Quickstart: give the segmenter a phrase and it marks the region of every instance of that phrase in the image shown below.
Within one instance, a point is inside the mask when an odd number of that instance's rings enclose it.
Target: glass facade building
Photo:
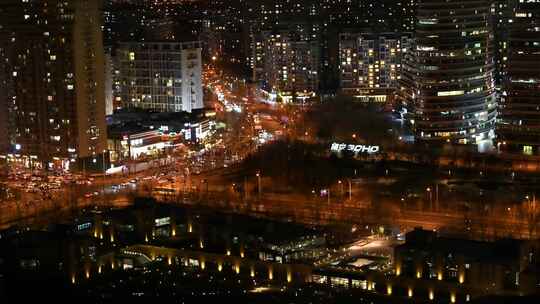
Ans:
[[[405,104],[412,110],[410,121],[414,128],[417,140],[450,142],[464,144],[476,144],[484,140],[493,138],[497,109],[494,79],[493,37],[490,14],[490,1],[440,0],[420,0],[417,4],[417,22],[412,52],[406,58],[404,64],[404,75],[401,89]]]

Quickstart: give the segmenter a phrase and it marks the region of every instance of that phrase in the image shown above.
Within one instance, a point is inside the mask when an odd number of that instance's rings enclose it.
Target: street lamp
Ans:
[[[206,184],[206,196],[208,196],[209,188],[209,186],[208,179],[203,179],[202,182]]]
[[[257,171],[256,176],[258,180],[258,190],[259,200],[261,197],[262,192],[261,185],[261,175],[259,171],[258,173]]]
[[[428,192],[430,204],[430,207],[433,207],[431,206],[432,202],[432,189],[429,187],[427,187],[426,190]]]
[[[102,153],[102,165],[103,173],[105,176],[106,168],[105,154],[107,151],[107,150],[103,150]]]
[[[327,201],[329,205],[330,203],[330,187],[328,187],[327,192]]]
[[[349,191],[349,200],[352,200],[352,184],[351,179],[348,179]]]
[[[105,158],[105,154],[107,151],[108,150],[103,150],[102,155],[102,160],[103,178],[103,184],[102,189],[103,203],[105,206],[105,191],[106,173]]]

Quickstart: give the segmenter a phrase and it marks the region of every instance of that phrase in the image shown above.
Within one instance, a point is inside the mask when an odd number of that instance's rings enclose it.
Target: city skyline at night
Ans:
[[[49,299],[89,302],[168,300],[184,303],[217,302],[266,303],[536,303],[540,298],[540,27],[540,0],[1,0],[0,5],[0,303]]]

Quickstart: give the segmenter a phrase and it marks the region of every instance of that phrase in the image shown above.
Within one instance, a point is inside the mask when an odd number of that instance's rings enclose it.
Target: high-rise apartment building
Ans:
[[[528,155],[540,155],[540,1],[510,0],[508,4],[508,19],[504,20],[504,27],[507,31],[505,40],[506,46],[502,60],[504,64],[503,69],[502,93],[500,99],[500,115],[497,130],[497,145],[502,150],[518,152]]]
[[[265,46],[262,33],[252,29],[249,36],[250,38],[250,46],[251,56],[248,57],[249,62],[248,64],[251,69],[252,73],[252,81],[263,81],[262,75],[264,75]]]
[[[493,37],[490,12],[490,1],[484,0],[467,1],[461,0],[419,0],[417,4],[417,22],[413,49],[404,62],[403,90],[404,102],[412,111],[411,123],[414,127],[417,139],[423,141],[436,141],[475,144],[494,137],[494,132],[497,106],[495,93],[493,47]]]
[[[114,70],[113,59],[110,53],[105,53],[105,77],[104,81],[105,93],[105,115],[112,115],[114,111],[114,88],[113,90],[114,82],[114,78],[115,72]]]
[[[255,59],[261,58],[262,63],[262,67],[255,70],[255,79],[261,82],[264,88],[270,92],[274,93],[284,102],[299,101],[314,97],[318,94],[319,86],[320,48],[320,44],[317,33],[319,32],[319,25],[315,23],[298,23],[284,29],[263,32],[259,47],[255,49],[261,52],[254,55]]]
[[[409,50],[411,38],[411,34],[387,33],[341,33],[339,39],[339,52],[340,62],[339,66],[340,82],[340,89],[342,94],[353,96],[362,101],[386,102],[388,96],[393,96],[394,92],[398,87],[398,81],[401,75],[401,63],[402,53]]]
[[[269,34],[266,46],[265,75],[267,84],[271,91],[276,93],[285,102],[293,101],[294,98],[301,99],[313,97],[317,94],[319,81],[318,74],[318,56],[319,48],[317,44],[311,41],[302,41],[291,39],[285,34]]]
[[[493,28],[494,42],[495,75],[495,81],[498,93],[500,93],[505,71],[506,59],[504,59],[506,55],[508,44],[508,22],[510,18],[509,13],[508,0],[492,0],[491,5],[491,11]]]
[[[130,42],[120,43],[117,52],[121,84],[122,104],[129,108],[138,108],[166,112],[189,112],[193,110],[203,108],[202,73],[201,42]]]
[[[1,60],[0,61],[0,158],[6,159],[4,153],[9,150],[8,122],[7,111],[8,100],[7,81],[9,77],[9,71],[6,70],[6,62]],[[0,48],[0,59],[5,57],[3,52],[4,50]]]
[[[9,146],[6,152],[10,161],[16,161],[29,166],[41,166],[70,168],[79,160],[85,160],[95,164],[106,148],[106,132],[104,94],[104,59],[101,29],[102,19],[99,1],[73,0],[2,0],[0,4],[0,28],[1,84],[3,93],[0,99],[7,111],[8,121],[7,131]]]

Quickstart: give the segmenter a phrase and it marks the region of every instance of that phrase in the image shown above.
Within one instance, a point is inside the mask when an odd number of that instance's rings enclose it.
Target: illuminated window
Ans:
[[[438,91],[437,96],[455,96],[462,95],[466,92],[462,91],[445,91],[441,92],[439,92]]]

